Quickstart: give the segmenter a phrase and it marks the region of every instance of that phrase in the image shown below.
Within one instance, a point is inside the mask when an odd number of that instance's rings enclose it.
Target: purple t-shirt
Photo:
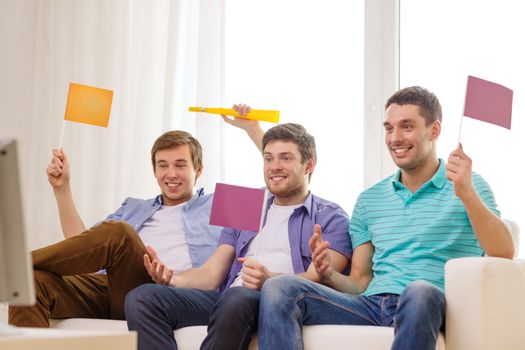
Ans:
[[[312,260],[309,245],[309,240],[313,232],[314,224],[320,224],[323,238],[330,242],[330,248],[342,254],[350,260],[352,253],[352,248],[349,233],[349,218],[346,212],[338,205],[309,193],[303,204],[294,210],[288,222],[288,230],[291,252],[291,256],[294,273],[306,272]],[[220,289],[225,290],[231,285],[242,268],[242,264],[238,262],[237,258],[245,256],[250,242],[256,236],[257,232],[251,231],[245,231],[229,228],[223,228],[217,245],[226,244],[235,248],[235,259],[231,267],[227,278]],[[267,201],[266,214],[274,198],[271,194]]]

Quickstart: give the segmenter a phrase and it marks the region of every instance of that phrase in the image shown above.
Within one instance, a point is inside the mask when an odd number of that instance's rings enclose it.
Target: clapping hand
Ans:
[[[312,236],[309,242],[313,265],[322,282],[329,279],[334,271],[331,266],[331,261],[329,251],[329,242],[322,239],[321,226],[317,224],[314,227],[314,231]]]

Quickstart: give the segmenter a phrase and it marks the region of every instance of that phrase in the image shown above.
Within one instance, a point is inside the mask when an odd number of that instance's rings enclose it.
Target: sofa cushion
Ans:
[[[315,350],[324,348],[334,350],[345,350],[349,348],[354,348],[362,350],[386,350],[390,349],[394,335],[393,328],[387,327],[361,326],[329,325],[319,325],[315,326],[305,326],[303,330],[304,350]],[[56,320],[52,321],[52,328],[73,329],[127,330],[127,326],[125,321],[113,320],[89,319],[73,318],[72,319]],[[194,326],[179,329],[174,331],[175,339],[180,350],[197,350],[206,335],[206,326]],[[445,344],[443,336],[440,334],[436,350],[445,350]],[[257,350],[257,337],[253,336],[248,350]]]

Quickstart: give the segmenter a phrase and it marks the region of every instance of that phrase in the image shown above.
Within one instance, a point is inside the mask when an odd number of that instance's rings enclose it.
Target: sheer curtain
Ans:
[[[202,121],[200,116],[186,112],[188,105],[199,104],[219,105],[221,101],[222,61],[222,0],[179,1],[159,0],[110,0],[37,0],[28,5],[31,9],[21,15],[31,16],[31,28],[26,37],[34,41],[33,58],[30,77],[19,83],[18,90],[29,89],[33,98],[31,111],[18,119],[3,117],[2,124],[15,124],[21,121],[27,126],[15,132],[23,150],[21,160],[27,222],[31,245],[36,247],[48,244],[61,238],[58,216],[51,189],[45,176],[45,169],[50,159],[51,149],[58,147],[69,81],[111,89],[115,92],[108,129],[68,122],[65,128],[63,147],[70,158],[72,175],[71,182],[78,209],[88,228],[117,208],[126,196],[150,198],[158,194],[158,187],[153,175],[149,152],[153,142],[162,132],[172,129],[183,129],[196,135],[203,144],[205,156],[205,171],[198,184],[209,191],[220,176],[220,162],[221,126],[219,119]],[[21,12],[3,3],[4,9]]]

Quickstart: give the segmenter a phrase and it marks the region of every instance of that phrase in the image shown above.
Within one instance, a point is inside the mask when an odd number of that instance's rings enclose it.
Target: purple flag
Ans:
[[[243,230],[254,231],[258,231],[260,226],[264,203],[265,193],[265,189],[257,189],[217,183],[216,186],[212,206],[210,220],[210,224]]]
[[[464,115],[465,116],[501,126],[510,129],[511,125],[513,91],[501,85],[485,80],[468,75],[467,89],[465,102]]]

